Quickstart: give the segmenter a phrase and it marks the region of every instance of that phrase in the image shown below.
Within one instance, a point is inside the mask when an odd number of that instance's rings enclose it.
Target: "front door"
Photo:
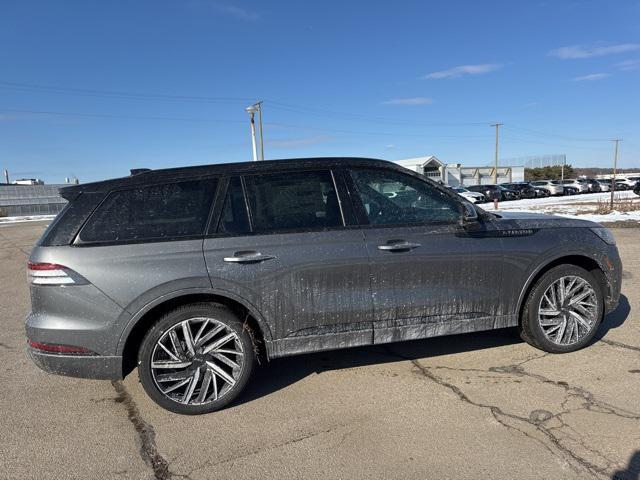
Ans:
[[[372,307],[368,260],[362,232],[357,229],[346,230],[332,171],[327,170],[262,174],[231,178],[215,234],[204,241],[204,253],[213,288],[230,292],[254,305],[267,323],[274,342],[270,353],[274,356],[353,345],[372,344]]]
[[[470,233],[460,226],[461,202],[419,177],[388,169],[355,169],[350,171],[350,184],[360,217],[371,266],[374,313],[374,343],[383,343],[392,341],[495,328],[513,319],[505,318],[500,306],[501,282],[503,265],[502,242],[491,222],[483,223],[477,231]]]

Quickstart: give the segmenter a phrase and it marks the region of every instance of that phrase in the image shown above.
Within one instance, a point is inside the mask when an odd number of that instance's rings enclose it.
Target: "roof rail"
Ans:
[[[135,169],[130,169],[130,175],[133,176],[150,171],[152,170],[148,168],[133,168]]]

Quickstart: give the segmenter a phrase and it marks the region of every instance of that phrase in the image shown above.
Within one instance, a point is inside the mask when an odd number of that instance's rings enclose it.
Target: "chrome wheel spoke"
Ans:
[[[194,343],[193,339],[192,334],[188,320],[183,322],[182,323],[182,328],[183,334],[188,351],[191,355],[195,355]]]
[[[213,373],[217,375],[221,378],[232,387],[235,383],[235,379],[214,363],[209,361],[206,362],[212,373]]]
[[[225,329],[225,325],[219,325],[200,338],[196,345],[199,349],[204,344],[214,337],[216,335]]]
[[[198,381],[200,377],[200,369],[196,369],[192,376],[188,387],[181,402],[188,404],[193,396],[193,393],[197,385]]]
[[[230,333],[213,342],[205,347],[201,352],[205,354],[210,352],[211,351],[216,349],[216,348],[225,344],[232,340],[232,339],[237,338],[237,335],[233,332]]]
[[[560,278],[547,287],[541,298],[538,310],[538,322],[545,336],[551,341],[559,345],[570,345],[578,342],[592,331],[598,312],[598,298],[593,287],[584,279],[574,275]]]
[[[153,350],[151,360],[151,373],[157,387],[168,399],[187,405],[199,405],[215,401],[229,392],[237,382],[244,369],[244,355],[241,341],[237,333],[225,324],[213,318],[198,317],[184,320],[167,329],[157,342]]]
[[[216,359],[220,361],[233,369],[236,369],[240,367],[238,364],[224,355],[219,353],[211,353],[212,356]]]
[[[152,362],[152,369],[174,369],[185,368],[191,365],[193,363],[190,361],[185,361],[179,360],[177,361],[173,360],[168,361],[160,361]]]

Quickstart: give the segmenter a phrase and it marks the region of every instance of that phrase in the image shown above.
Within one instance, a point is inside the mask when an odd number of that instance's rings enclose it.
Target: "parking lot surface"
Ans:
[[[640,459],[640,229],[615,229],[625,271],[620,307],[605,319],[594,345],[569,355],[544,354],[519,340],[511,330],[438,338],[280,359],[259,367],[247,390],[230,408],[206,416],[188,417],[171,414],[152,403],[143,392],[135,372],[122,382],[91,381],[53,376],[40,371],[26,358],[23,320],[30,307],[25,265],[31,246],[44,229],[44,222],[0,226],[0,301],[3,325],[0,346],[2,391],[0,395],[0,478],[18,479],[157,478],[221,479],[310,478],[326,479],[525,478],[639,478]]]

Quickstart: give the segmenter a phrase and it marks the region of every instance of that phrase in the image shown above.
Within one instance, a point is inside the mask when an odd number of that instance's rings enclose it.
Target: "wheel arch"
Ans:
[[[527,297],[536,283],[546,272],[555,267],[561,265],[574,265],[583,268],[591,273],[596,279],[600,287],[603,298],[607,296],[608,288],[607,280],[602,267],[596,259],[582,254],[575,254],[556,257],[538,267],[538,269],[531,273],[520,294],[518,301],[518,322],[521,323],[524,305]]]
[[[223,304],[232,310],[238,317],[246,322],[254,333],[261,353],[268,357],[268,346],[272,340],[270,328],[262,316],[255,307],[245,300],[227,292],[220,292],[201,289],[189,289],[184,291],[180,291],[165,295],[148,304],[135,315],[130,320],[118,343],[118,354],[122,356],[122,378],[126,377],[136,366],[139,347],[146,333],[162,314],[178,307],[192,303],[209,302]]]

